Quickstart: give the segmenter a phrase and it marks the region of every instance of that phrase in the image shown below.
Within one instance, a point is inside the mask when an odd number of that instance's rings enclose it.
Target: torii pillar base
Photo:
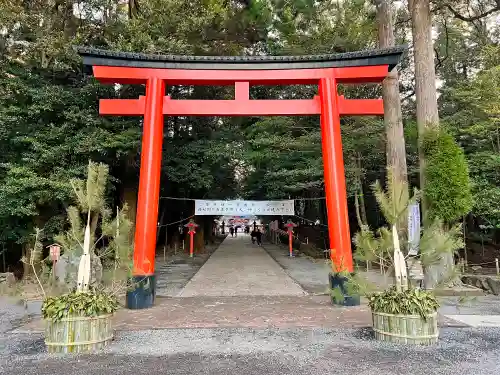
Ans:
[[[130,279],[130,288],[126,294],[126,307],[129,309],[144,309],[149,308],[154,306],[155,299],[156,295],[156,279],[155,275],[151,275],[147,276],[135,276]]]
[[[353,292],[349,287],[348,279],[346,276],[339,273],[329,273],[329,285],[332,292],[331,297],[331,302],[333,305],[350,306],[359,306],[361,302],[359,294]]]

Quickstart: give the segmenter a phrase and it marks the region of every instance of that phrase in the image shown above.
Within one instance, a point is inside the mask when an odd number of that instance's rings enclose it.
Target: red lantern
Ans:
[[[199,225],[196,224],[193,219],[189,219],[191,220],[186,224],[183,226],[188,228],[188,233],[190,236],[190,257],[193,257],[194,249],[194,235],[196,232],[195,230]]]
[[[293,255],[293,228],[294,228],[298,225],[289,220],[288,221],[285,225],[285,226],[287,229],[289,237],[289,254],[291,258]]]

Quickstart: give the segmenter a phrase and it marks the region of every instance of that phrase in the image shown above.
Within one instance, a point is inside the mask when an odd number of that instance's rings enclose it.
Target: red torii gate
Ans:
[[[154,268],[164,121],[164,116],[261,116],[320,115],[326,198],[331,256],[336,272],[353,271],[353,265],[349,227],[340,123],[340,116],[371,115],[384,115],[384,105],[382,99],[347,99],[338,94],[338,84],[380,83],[397,64],[405,47],[401,47],[339,54],[306,56],[260,56],[238,57],[153,55],[119,52],[80,47],[78,51],[83,58],[84,65],[93,67],[93,74],[101,83],[146,84],[146,95],[135,99],[100,99],[99,114],[104,115],[131,115],[144,116],[139,186],[136,221],[133,276],[138,287],[127,294],[127,307],[136,309],[149,307],[154,304],[155,294]],[[233,85],[235,89],[234,100],[175,100],[165,95],[165,85]],[[294,84],[318,85],[319,93],[311,99],[289,100],[251,100],[249,96],[250,85],[289,85]]]

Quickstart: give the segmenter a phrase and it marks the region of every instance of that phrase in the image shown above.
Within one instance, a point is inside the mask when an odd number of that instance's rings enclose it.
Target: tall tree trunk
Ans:
[[[139,5],[137,0],[128,0],[128,13],[129,19],[135,18],[137,16],[139,9]]]
[[[137,184],[131,182],[123,186],[123,196],[122,200],[124,204],[127,204],[128,208],[128,217],[132,224],[135,228],[135,222],[137,206],[137,197],[138,193]]]
[[[420,131],[428,127],[435,127],[439,126],[439,119],[437,99],[436,78],[434,59],[433,41],[431,36],[432,28],[432,23],[430,9],[430,0],[409,0],[409,6],[412,23],[412,30],[414,50],[415,78],[416,83],[415,88],[417,110],[417,122]]]
[[[361,182],[360,187],[359,194],[359,198],[360,212],[361,218],[365,224],[368,224],[367,217],[365,200],[364,195],[363,185]]]
[[[433,41],[431,36],[432,28],[432,23],[430,9],[430,0],[409,0],[409,8],[412,24],[412,34],[414,50],[416,110],[417,124],[419,137],[420,141],[426,129],[439,126],[439,120],[436,85],[436,77],[434,61]],[[425,187],[424,171],[425,167],[425,159],[420,146],[419,149],[420,175],[420,187],[423,191]],[[423,210],[425,210],[425,202],[423,202]]]
[[[135,232],[135,224],[137,205],[138,188],[136,183],[129,181],[125,181],[122,190],[122,204],[127,204],[128,207],[127,216],[131,223],[130,237],[130,241],[134,242]]]
[[[136,153],[130,153],[127,158],[123,170],[123,175],[121,176],[122,182],[122,192],[121,200],[122,204],[127,204],[128,208],[127,214],[128,218],[131,222],[132,226],[130,232],[131,236],[130,240],[133,241],[135,233],[135,224],[137,207],[138,191],[138,174],[136,162]]]
[[[355,177],[356,175],[357,186],[355,194],[355,202],[356,214],[359,226],[368,225],[367,219],[365,202],[363,186],[362,172],[361,157],[360,153],[357,153],[356,160],[356,170]]]
[[[34,263],[34,270],[29,262],[32,256],[32,252],[36,244],[31,241],[26,242],[28,243],[23,244],[23,255],[28,262],[23,264],[24,274],[23,272],[23,277],[34,276],[35,271],[38,275],[40,273],[42,268],[42,264],[38,262]],[[33,217],[33,232],[36,232],[36,228],[42,230],[43,235],[43,230],[50,217],[50,211],[43,208],[38,208],[38,215]],[[43,243],[43,238],[37,238]],[[44,258],[42,249],[41,259]]]
[[[407,182],[407,169],[405,143],[402,116],[398,74],[397,69],[392,70],[382,84],[382,92],[384,103],[384,120],[387,140],[386,149],[387,166],[393,170],[393,175],[396,180],[402,182]],[[376,6],[377,13],[379,44],[381,48],[393,47],[395,44],[394,30],[391,1],[389,0],[373,0]]]
[[[439,127],[439,118],[437,98],[435,65],[434,64],[434,54],[432,36],[432,19],[430,9],[430,0],[409,0],[409,8],[412,24],[412,32],[414,51],[415,79],[416,109],[417,124],[419,137],[420,189],[425,191],[425,156],[421,147],[421,143],[422,137],[427,129]],[[443,281],[451,270],[454,264],[453,254],[447,254],[442,257],[439,265],[429,267],[425,273],[425,283],[427,288],[434,288],[438,282]],[[423,217],[426,218],[426,203],[424,199],[422,205]],[[450,285],[462,283],[456,278],[448,283]]]

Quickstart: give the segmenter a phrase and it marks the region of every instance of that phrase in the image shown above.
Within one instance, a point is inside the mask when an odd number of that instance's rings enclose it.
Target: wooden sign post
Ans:
[[[56,244],[53,244],[48,246],[49,248],[50,256],[53,263],[52,269],[52,273],[54,281],[55,282],[56,281],[56,277],[55,272],[56,265],[60,257],[60,245]]]

